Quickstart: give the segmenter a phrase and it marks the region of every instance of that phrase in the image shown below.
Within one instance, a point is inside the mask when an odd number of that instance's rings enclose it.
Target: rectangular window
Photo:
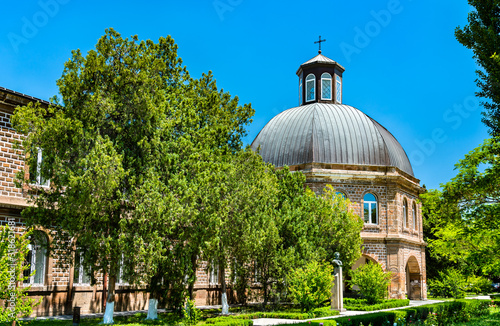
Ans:
[[[327,100],[331,100],[331,79],[322,79],[322,99]]]
[[[371,223],[373,224],[377,224],[376,217],[377,219],[377,215],[376,204],[372,204],[371,211],[371,221],[372,219]]]
[[[209,284],[219,284],[219,266],[214,264],[212,261],[212,263],[209,272]]]
[[[124,276],[124,255],[122,254],[119,264],[119,268],[116,282],[118,283],[116,284],[122,284],[126,285],[129,284],[129,283]]]
[[[75,252],[75,256],[74,277],[74,283],[77,284],[90,284],[90,279],[91,281],[90,274],[86,271],[84,270],[83,261],[83,253],[80,249]]]
[[[42,176],[41,173],[41,169],[43,161],[43,159],[42,150],[39,148],[36,153],[31,153],[36,156],[35,168],[34,171],[30,171],[30,183],[39,186],[44,186],[48,187],[49,185],[49,180],[45,180]]]
[[[364,203],[364,219],[365,223],[370,223],[370,219],[369,218],[370,212],[369,205],[368,203]]]
[[[303,94],[302,91],[303,93],[302,86],[302,78],[300,78],[299,81],[299,105],[302,105],[303,98],[302,95]]]
[[[337,101],[340,105],[342,102],[342,87],[341,80],[339,76],[336,76],[336,103]]]

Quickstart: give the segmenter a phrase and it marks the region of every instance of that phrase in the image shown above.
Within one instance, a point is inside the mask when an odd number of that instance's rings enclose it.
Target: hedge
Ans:
[[[327,319],[329,320],[317,320],[309,322],[305,322],[293,324],[293,326],[336,326],[338,325],[336,320],[332,319]]]
[[[253,322],[252,320],[244,319],[227,319],[229,320],[214,323],[215,326],[253,326]]]
[[[344,298],[344,308],[348,310],[361,311],[371,311],[408,306],[410,301],[409,299],[395,299],[385,300],[381,303],[372,305],[367,305],[366,299],[362,299]]]
[[[339,326],[358,326],[361,322],[365,325],[370,323],[374,326],[387,326],[388,322],[391,324],[399,320],[407,322],[418,320],[425,320],[430,313],[436,313],[439,325],[446,325],[452,322],[463,322],[468,321],[471,317],[483,315],[488,313],[488,305],[492,301],[484,300],[459,300],[415,307],[391,311],[382,312],[346,317],[335,318]]]
[[[339,314],[339,311],[331,310],[330,307],[325,307],[321,308],[317,308],[308,313],[290,312],[258,312],[242,314],[209,318],[204,321],[208,324],[213,324],[230,320],[245,319],[269,318],[288,319],[294,319],[301,320],[331,316],[335,316]]]

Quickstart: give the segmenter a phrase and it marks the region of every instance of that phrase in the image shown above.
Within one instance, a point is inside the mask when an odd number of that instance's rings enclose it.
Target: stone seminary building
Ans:
[[[381,125],[354,107],[342,104],[342,75],[345,69],[334,61],[324,56],[320,52],[317,56],[301,65],[297,72],[299,79],[300,106],[286,110],[276,116],[265,126],[252,143],[254,150],[259,149],[264,161],[272,163],[277,167],[288,165],[292,171],[300,171],[306,175],[307,185],[317,193],[321,193],[325,185],[330,184],[351,201],[354,212],[363,218],[365,223],[361,235],[364,241],[363,254],[353,268],[371,261],[380,264],[384,270],[394,272],[389,295],[394,298],[426,299],[425,243],[423,239],[421,208],[417,198],[423,191],[413,173],[412,167],[404,150],[392,134]],[[80,265],[62,267],[57,265],[57,257],[48,256],[43,246],[50,243],[50,235],[42,230],[37,230],[39,242],[32,241],[27,259],[35,273],[22,286],[31,285],[30,296],[36,298],[42,297],[42,303],[33,311],[36,316],[70,314],[73,306],[80,306],[82,313],[103,312],[104,292],[107,277],[97,277],[97,285],[90,285],[90,278],[83,271]],[[38,102],[47,107],[48,102],[4,88],[0,87],[0,224],[15,224],[15,232],[23,232],[24,224],[20,214],[27,205],[28,189],[17,188],[14,181],[16,172],[24,169],[23,157],[19,156],[14,149],[14,142],[22,137],[11,128],[10,119],[16,107],[25,105],[29,102]],[[195,286],[196,304],[203,305],[219,303],[220,276],[215,268],[207,274],[206,263],[200,263]],[[120,276],[117,283],[115,311],[147,309],[148,292],[129,285]],[[35,177],[32,182],[41,186],[48,186],[50,182]]]

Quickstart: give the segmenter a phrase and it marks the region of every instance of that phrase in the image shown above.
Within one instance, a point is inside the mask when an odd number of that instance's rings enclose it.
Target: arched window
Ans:
[[[413,226],[414,230],[417,230],[417,210],[415,202],[413,204],[412,210],[412,214]]]
[[[299,105],[302,105],[303,99],[303,91],[302,86],[303,88],[303,81],[301,76],[299,79]]]
[[[322,92],[321,99],[326,100],[331,100],[332,98],[332,93],[331,89],[332,83],[332,79],[331,75],[327,73],[323,73],[321,77],[321,82]]]
[[[336,102],[340,104],[342,103],[342,84],[340,76],[336,76]]]
[[[44,285],[45,281],[45,272],[47,264],[47,237],[44,232],[39,231],[35,231],[31,236],[30,244],[28,246],[29,251],[25,258],[25,264],[31,266],[24,271],[24,276],[28,278],[22,282],[26,284],[37,285]]]
[[[80,248],[78,248],[75,253],[74,273],[74,277],[73,280],[74,284],[90,284],[91,277],[90,276],[90,272],[85,269],[83,264],[84,260],[84,251]]]
[[[408,207],[406,197],[403,201],[403,213],[404,227],[407,228],[409,227],[408,214]]]
[[[313,74],[309,74],[306,78],[306,102],[312,101],[315,100],[315,77]]]
[[[363,199],[364,207],[364,222],[368,224],[378,224],[378,214],[377,201],[376,196],[370,193],[366,193]]]
[[[347,199],[347,195],[346,197],[345,193],[338,191],[337,190],[336,194],[342,196],[343,199]]]

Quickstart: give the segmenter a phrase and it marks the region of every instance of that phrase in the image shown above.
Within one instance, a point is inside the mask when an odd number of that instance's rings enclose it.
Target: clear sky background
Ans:
[[[320,35],[327,40],[322,45],[323,54],[345,66],[343,103],[356,107],[386,127],[401,143],[409,157],[417,178],[429,188],[437,188],[455,175],[454,164],[488,136],[486,128],[480,121],[482,108],[475,96],[475,65],[471,51],[459,44],[454,37],[455,27],[466,25],[469,8],[466,0],[382,0],[368,1],[308,0],[269,1],[253,0],[143,1],[47,0],[35,1],[28,0],[4,2],[0,36],[0,86],[46,100],[58,93],[56,83],[73,49],[81,49],[84,53],[93,48],[106,28],[112,27],[125,36],[138,35],[140,39],[156,39],[170,34],[179,46],[179,54],[192,76],[200,77],[203,72],[212,71],[219,87],[240,98],[241,103],[251,103],[256,113],[245,140],[248,145],[272,117],[287,109],[298,105],[298,78],[295,73],[300,65],[317,54],[318,46],[314,43]]]

